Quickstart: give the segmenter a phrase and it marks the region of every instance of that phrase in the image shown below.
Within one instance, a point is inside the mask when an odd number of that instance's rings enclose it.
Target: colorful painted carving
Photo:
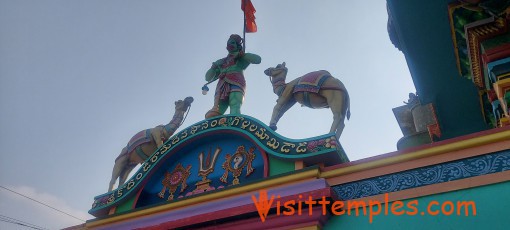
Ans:
[[[223,175],[220,179],[223,183],[228,183],[228,175],[230,171],[234,178],[232,182],[232,185],[240,184],[239,178],[238,178],[241,174],[244,168],[246,168],[246,177],[248,177],[254,170],[252,163],[255,157],[254,150],[255,152],[255,147],[251,147],[247,153],[245,147],[242,145],[237,148],[236,153],[232,155],[228,154],[226,156],[226,160],[222,166],[225,171]]]
[[[189,109],[193,101],[193,97],[188,97],[183,100],[179,100],[175,102],[175,112],[171,121],[167,124],[158,126],[154,128],[145,130],[138,133],[132,138],[127,146],[123,148],[120,155],[116,158],[114,167],[112,173],[112,177],[110,181],[108,191],[112,191],[114,185],[118,177],[119,179],[119,187],[124,184],[129,174],[136,165],[144,161],[161,146],[167,140],[172,136],[175,131],[179,128],[183,121],[185,112]]]
[[[318,140],[316,140],[308,142],[307,146],[307,150],[311,152],[317,152],[326,149],[332,148],[336,148],[337,146],[337,141],[335,138],[331,137],[329,138]]]
[[[183,167],[181,163],[179,163],[171,173],[167,172],[166,171],[165,176],[162,182],[163,187],[161,191],[158,195],[160,198],[164,199],[167,187],[169,191],[169,195],[167,200],[170,201],[174,199],[174,194],[176,191],[178,186],[181,185],[180,193],[181,193],[187,188],[187,184],[186,180],[190,175],[191,165],[189,165],[185,168]]]
[[[509,114],[508,101],[505,101],[505,94],[510,88],[509,80],[508,80],[510,65],[510,47],[509,43],[510,35],[510,1],[506,0],[460,0],[457,2],[453,1],[448,7],[449,16],[455,55],[458,69],[461,75],[471,80],[478,88],[480,102],[483,107],[482,112],[485,118],[486,123],[493,127],[500,127],[510,125],[509,118]]]
[[[273,111],[270,123],[270,127],[276,131],[278,121],[287,110],[297,102],[311,108],[326,108],[330,107],[334,116],[334,120],[329,133],[336,133],[336,138],[339,138],[345,126],[344,121],[346,116],[348,120],[350,116],[349,96],[345,87],[341,81],[333,77],[326,71],[322,70],[309,73],[288,83],[285,83],[287,73],[287,69],[284,62],[274,67],[266,69],[264,73],[271,77],[271,81],[274,93],[279,97]]]
[[[194,191],[194,193],[202,192],[207,191],[214,190],[214,188],[210,186],[211,180],[206,177],[213,172],[214,172],[214,167],[216,163],[218,156],[222,149],[219,147],[217,147],[211,160],[211,150],[208,154],[204,162],[204,152],[200,153],[199,158],[199,162],[200,168],[198,174],[198,175],[202,177],[202,180],[196,183],[196,188]]]
[[[216,80],[218,80],[215,93],[213,108],[206,113],[205,117],[208,118],[224,114],[227,108],[230,107],[230,114],[241,114],[241,106],[244,99],[244,94],[246,86],[246,82],[244,77],[243,72],[250,64],[259,64],[261,60],[260,56],[250,53],[244,53],[243,48],[243,43],[242,38],[238,35],[234,34],[228,39],[227,46],[228,53],[227,57],[215,61],[205,75],[205,80],[210,83]],[[207,91],[207,83],[203,88],[203,90]]]
[[[140,196],[140,190],[146,188],[148,177],[157,178],[152,182],[155,186],[146,197],[141,197],[138,201],[151,197],[159,200],[158,194],[162,189],[162,184],[167,172],[162,170],[160,177],[150,173],[156,172],[161,167],[168,167],[165,162],[173,162],[185,165],[193,164],[191,173],[187,181],[196,184],[195,188],[187,187],[179,197],[174,194],[173,202],[181,197],[187,197],[205,192],[224,188],[220,179],[225,172],[216,172],[223,164],[218,164],[217,159],[227,156],[222,154],[228,148],[232,148],[226,153],[235,152],[230,158],[230,166],[224,166],[230,169],[229,174],[242,167],[243,162],[247,162],[243,169],[249,177],[247,181],[259,179],[268,175],[267,157],[263,160],[265,154],[289,161],[302,160],[311,164],[327,159],[326,165],[336,164],[349,161],[345,153],[333,133],[311,138],[298,140],[286,138],[278,135],[263,123],[255,118],[243,115],[236,116],[226,115],[198,122],[182,130],[171,137],[146,160],[135,174],[126,183],[115,190],[95,197],[90,213],[97,216],[108,212],[108,208],[119,204],[135,196]],[[251,142],[261,150],[261,157],[253,157],[252,163],[247,164],[251,154],[257,153],[257,149],[250,147],[243,157],[242,162],[234,156],[240,145],[249,147]],[[234,148],[218,144],[217,140],[210,142],[211,134],[220,135],[229,139],[233,137]],[[194,147],[188,152],[183,150],[186,146],[195,145],[202,142],[206,145],[198,151],[193,151]],[[233,180],[225,183],[234,184]],[[211,150],[206,155],[206,149]],[[240,142],[249,141],[245,143],[236,144]],[[140,208],[148,204],[141,204]],[[203,180],[207,183],[199,183]],[[207,184],[208,179],[212,182]]]

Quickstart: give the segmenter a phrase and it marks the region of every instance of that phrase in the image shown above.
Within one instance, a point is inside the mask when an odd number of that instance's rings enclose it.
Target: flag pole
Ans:
[[[244,19],[243,28],[243,53],[245,53],[246,47],[246,38],[245,40],[246,34],[246,13],[244,9],[243,12]],[[247,0],[242,0],[242,5],[246,6],[245,1]]]

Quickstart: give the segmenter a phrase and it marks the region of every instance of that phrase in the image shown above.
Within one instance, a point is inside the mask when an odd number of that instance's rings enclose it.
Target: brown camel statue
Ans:
[[[278,97],[277,103],[274,107],[270,123],[270,127],[275,131],[277,128],[277,123],[284,113],[297,102],[305,106],[312,108],[331,108],[334,119],[329,133],[335,133],[338,140],[345,126],[344,121],[345,117],[350,118],[349,97],[347,90],[341,81],[331,76],[329,72],[322,70],[309,73],[288,83],[285,83],[287,72],[284,61],[283,63],[265,70],[264,73],[270,77],[274,92]]]
[[[168,124],[157,126],[153,128],[141,131],[131,138],[127,146],[123,148],[120,155],[116,158],[108,191],[112,191],[116,181],[119,177],[119,187],[124,184],[129,174],[135,166],[144,161],[160,147],[162,146],[164,142],[170,138],[183,122],[185,112],[189,109],[193,101],[193,97],[187,97],[183,100],[179,100],[175,102],[175,113],[172,119]]]

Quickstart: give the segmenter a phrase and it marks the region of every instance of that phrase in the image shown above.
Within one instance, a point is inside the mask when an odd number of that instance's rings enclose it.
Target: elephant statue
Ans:
[[[119,180],[119,187],[124,184],[129,174],[136,165],[143,162],[159,148],[163,145],[164,142],[170,138],[183,122],[185,112],[188,111],[194,99],[191,97],[187,97],[183,100],[179,100],[175,102],[175,112],[171,121],[165,125],[160,125],[153,128],[141,131],[132,137],[127,146],[123,148],[119,156],[116,158],[108,191],[112,191],[118,177]]]
[[[284,113],[297,102],[305,106],[312,108],[331,108],[334,119],[329,133],[335,133],[338,140],[345,126],[344,121],[345,117],[350,118],[350,102],[348,93],[345,87],[341,81],[331,76],[329,72],[323,70],[311,72],[288,83],[284,83],[287,75],[287,69],[284,62],[274,67],[268,68],[263,72],[270,77],[274,92],[278,97],[277,103],[274,107],[270,123],[270,128],[277,130],[277,123]]]

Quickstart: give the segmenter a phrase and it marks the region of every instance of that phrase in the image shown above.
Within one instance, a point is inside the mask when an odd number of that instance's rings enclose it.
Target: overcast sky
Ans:
[[[174,102],[187,96],[196,98],[181,129],[200,121],[213,104],[213,91],[204,97],[201,93],[205,73],[214,61],[227,55],[226,42],[232,33],[242,34],[243,15],[238,0],[195,1],[69,0],[50,1],[36,0],[0,0],[0,185],[38,200],[84,220],[92,218],[88,213],[94,196],[106,193],[115,159],[132,136],[139,131],[169,122],[174,112]],[[328,1],[296,0],[263,1],[253,0],[258,31],[247,35],[247,51],[262,56],[262,64],[249,66],[245,73],[247,88],[242,113],[268,123],[276,98],[264,69],[285,61],[289,70],[287,79],[291,80],[312,71],[324,69],[342,81],[350,93],[352,115],[339,141],[350,159],[355,160],[394,151],[398,140],[402,135],[391,109],[403,104],[409,93],[415,91],[403,54],[391,44],[386,28],[387,16],[385,1],[355,1],[333,0]],[[60,228],[82,223],[76,219],[0,188],[0,214],[50,229]],[[332,120],[331,110],[314,110],[296,105],[280,119],[278,133],[289,138],[301,139],[328,133]],[[25,229],[20,226],[0,222],[0,229]]]

